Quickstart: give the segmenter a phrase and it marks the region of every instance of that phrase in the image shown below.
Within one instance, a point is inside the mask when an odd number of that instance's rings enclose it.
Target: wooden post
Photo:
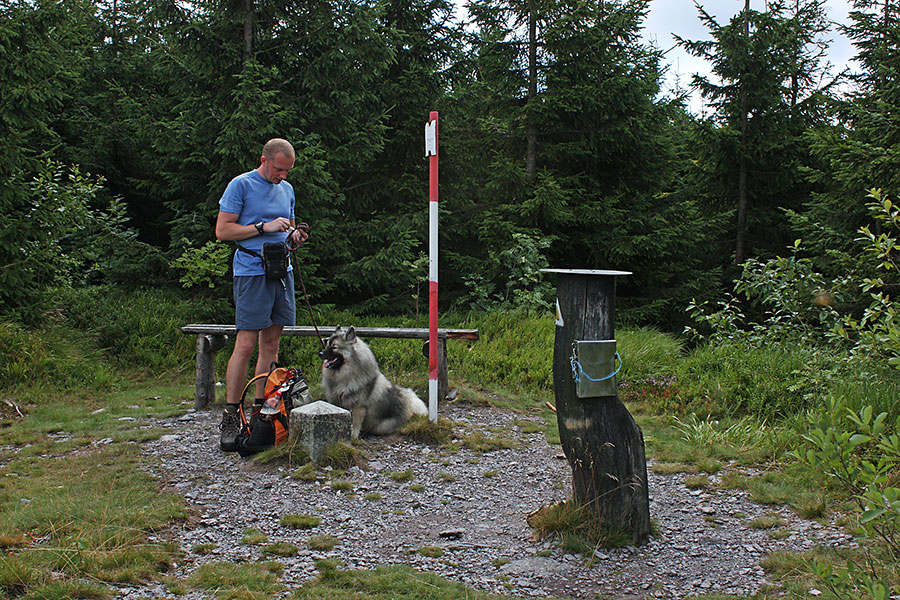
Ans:
[[[446,337],[439,337],[437,341],[437,383],[437,397],[439,401],[445,399],[449,392],[448,369],[446,353]]]
[[[548,269],[544,271],[558,274],[557,300],[559,308],[554,347],[553,366],[555,396],[561,443],[573,473],[574,501],[580,505],[589,506],[600,519],[603,529],[630,534],[633,544],[640,545],[648,541],[650,525],[646,464],[643,437],[640,429],[617,395],[586,398],[577,397],[571,362],[574,340],[614,340],[615,276],[631,274],[617,271],[573,270]]]
[[[195,409],[203,409],[209,404],[215,402],[215,352],[222,348],[227,340],[227,336],[214,334],[198,334],[197,339],[196,366]]]

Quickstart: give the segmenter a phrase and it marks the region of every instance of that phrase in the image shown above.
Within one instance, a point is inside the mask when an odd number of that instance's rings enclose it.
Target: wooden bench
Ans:
[[[197,335],[196,354],[196,373],[195,408],[200,409],[215,401],[215,372],[214,363],[215,353],[225,346],[228,335],[236,335],[235,325],[205,324],[190,324],[180,328],[183,333]],[[446,339],[478,340],[478,329],[438,329],[437,349],[438,367],[438,398],[445,398],[449,390],[446,356]],[[355,327],[357,335],[363,338],[389,338],[429,340],[429,328],[423,328]],[[296,336],[315,337],[317,333],[313,326],[293,326],[283,328],[282,336]],[[318,327],[318,334],[327,338],[337,327]]]

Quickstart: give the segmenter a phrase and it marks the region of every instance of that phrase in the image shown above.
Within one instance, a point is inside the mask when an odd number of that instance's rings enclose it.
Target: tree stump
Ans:
[[[554,387],[561,443],[573,473],[574,500],[577,504],[589,507],[599,519],[604,530],[624,532],[631,535],[632,543],[639,545],[648,541],[650,527],[649,502],[644,444],[641,431],[613,388],[613,395],[583,398],[578,398],[571,362],[575,340],[614,340],[614,308],[616,276],[631,274],[626,272],[614,271],[548,269],[543,271],[558,274],[557,298],[559,313],[555,337],[553,363]]]

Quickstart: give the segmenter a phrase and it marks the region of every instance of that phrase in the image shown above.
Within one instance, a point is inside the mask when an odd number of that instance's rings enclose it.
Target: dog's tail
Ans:
[[[403,402],[408,412],[407,418],[411,417],[415,415],[426,416],[428,415],[428,410],[424,402],[416,395],[414,391],[408,388],[404,388],[402,391]]]
[[[388,435],[404,424],[412,417],[418,415],[426,416],[428,412],[424,402],[410,389],[392,385],[389,402],[381,407],[380,413],[376,418],[369,422],[370,433],[377,435]]]

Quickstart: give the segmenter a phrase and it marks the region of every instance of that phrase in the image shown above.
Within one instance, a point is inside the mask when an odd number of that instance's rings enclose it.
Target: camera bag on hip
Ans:
[[[289,267],[289,251],[287,245],[282,242],[271,242],[263,244],[262,254],[244,247],[236,243],[238,250],[239,250],[261,259],[266,278],[270,280],[279,280],[284,279],[287,275]]]

